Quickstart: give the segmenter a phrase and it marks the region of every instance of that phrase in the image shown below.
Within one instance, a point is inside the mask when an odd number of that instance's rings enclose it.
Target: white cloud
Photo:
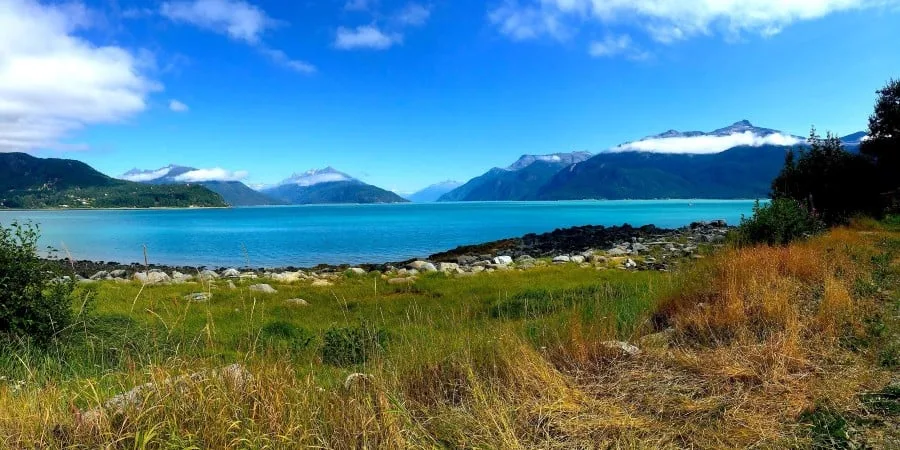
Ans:
[[[410,3],[397,14],[395,20],[402,26],[423,26],[428,20],[430,18],[431,12],[430,8],[416,3]]]
[[[256,6],[240,0],[184,0],[163,3],[160,10],[162,15],[173,21],[190,24],[222,34],[226,34],[233,39],[255,44],[260,42],[262,33],[275,26],[277,22],[269,17],[265,12]]]
[[[353,29],[342,27],[338,28],[334,45],[336,48],[344,50],[365,49],[383,50],[389,48],[395,44],[402,42],[402,36],[398,34],[387,34],[383,32],[375,26],[360,26]]]
[[[764,145],[790,146],[800,144],[804,140],[791,136],[778,133],[761,136],[748,131],[742,133],[736,133],[724,136],[706,136],[659,138],[647,139],[614,147],[609,151],[632,151],[679,154],[689,153],[694,154],[707,154],[718,153],[737,146],[749,146],[756,147]]]
[[[268,47],[262,42],[262,35],[268,30],[278,26],[280,22],[270,17],[261,8],[241,0],[178,0],[180,1],[162,3],[160,14],[175,22],[190,24],[207,30],[226,35],[235,40],[244,42],[254,47],[262,54],[275,63],[298,73],[311,74],[316,72],[316,67],[307,62],[290,58],[284,51]]]
[[[612,35],[607,35],[603,40],[591,42],[589,46],[589,55],[596,57],[610,57],[622,55],[631,60],[644,60],[649,59],[651,55],[634,44],[632,39],[628,34],[618,36]]]
[[[166,167],[153,171],[134,171],[124,174],[120,178],[124,180],[136,182],[145,182],[155,180],[164,177],[171,171],[171,167]]]
[[[199,169],[187,172],[183,174],[176,176],[174,180],[181,182],[194,182],[217,181],[240,181],[248,176],[248,172],[244,171],[230,171],[217,167],[216,168],[204,169]]]
[[[142,73],[148,68],[145,58],[120,47],[96,45],[76,35],[77,31],[89,28],[92,24],[92,13],[81,3],[44,5],[33,0],[2,0],[0,4],[0,151],[28,151],[40,148],[74,149],[85,148],[84,145],[61,143],[70,133],[91,124],[119,122],[145,110],[148,92],[160,89],[160,85]]]
[[[546,24],[559,24],[562,16],[577,22],[596,21],[608,26],[626,24],[642,28],[654,39],[665,44],[699,35],[721,34],[729,36],[751,33],[770,36],[778,33],[785,27],[799,21],[818,19],[832,13],[855,9],[870,8],[900,3],[898,0],[520,0],[509,0],[490,12],[491,21],[497,25],[501,33],[518,40],[539,37],[544,34],[552,34]]]
[[[504,4],[489,12],[488,20],[497,27],[501,33],[514,40],[521,41],[547,36],[560,40],[564,39],[571,33],[563,23],[561,11],[537,5],[531,6],[521,6],[516,2],[508,0]]]
[[[286,53],[280,50],[260,46],[259,51],[276,63],[301,74],[314,74],[318,69],[313,65],[304,61],[291,59]]]
[[[187,112],[189,109],[188,105],[178,100],[172,99],[169,103],[169,109],[174,112]]]

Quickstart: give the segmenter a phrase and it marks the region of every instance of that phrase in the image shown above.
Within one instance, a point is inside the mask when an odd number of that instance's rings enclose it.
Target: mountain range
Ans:
[[[278,201],[257,191],[250,188],[240,181],[216,180],[197,181],[196,183],[220,195],[229,206],[245,206],[276,205],[283,204]],[[145,170],[133,169],[123,174],[120,178],[137,182],[155,185],[175,185],[189,182],[191,173],[196,173],[198,169],[190,167],[174,165],[170,165],[156,170]]]
[[[772,180],[781,169],[787,150],[805,145],[804,138],[768,128],[757,127],[744,120],[709,132],[670,130],[625,143],[594,154],[584,151],[543,155],[524,155],[505,168],[496,167],[462,184],[450,181],[438,183],[409,196],[412,201],[502,201],[610,199],[708,198],[729,199],[767,197]],[[116,180],[79,161],[52,158],[42,159],[21,153],[0,153],[0,208],[97,207],[155,207],[234,206],[333,203],[399,203],[408,201],[395,193],[363,182],[331,167],[294,174],[275,185],[249,187],[240,181],[246,174],[173,165],[153,170],[131,169]],[[867,134],[859,132],[840,138],[848,150],[856,151]]]
[[[115,179],[99,172],[79,161],[53,158],[42,159],[23,153],[0,153],[0,208],[38,209],[45,208],[135,208],[158,207],[223,207],[227,205],[219,195],[201,186],[192,184],[164,185],[156,186]]]
[[[710,132],[670,130],[620,145],[594,155],[585,152],[559,153],[548,155],[525,155],[507,168],[494,168],[442,196],[439,201],[542,200],[621,199],[700,198],[732,199],[743,198],[763,198],[768,196],[771,182],[783,166],[785,154],[789,149],[805,144],[804,138],[768,128],[757,127],[747,120],[742,120]],[[848,150],[854,151],[866,134],[861,132],[841,138]]]
[[[266,188],[261,191],[270,197],[287,204],[352,203],[401,203],[409,201],[394,193],[365,183],[331,167],[318,170],[312,170],[302,173],[296,173],[275,186]]]

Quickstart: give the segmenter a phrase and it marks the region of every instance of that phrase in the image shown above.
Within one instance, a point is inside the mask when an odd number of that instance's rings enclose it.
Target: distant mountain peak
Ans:
[[[590,152],[582,151],[567,153],[557,153],[542,155],[523,155],[515,162],[505,169],[511,171],[517,171],[525,168],[536,162],[540,161],[550,163],[564,165],[569,165],[587,160],[593,155]]]
[[[355,181],[355,179],[345,173],[341,172],[330,166],[320,169],[311,169],[301,173],[294,173],[288,178],[282,181],[279,185],[288,185],[292,184],[300,186],[311,186],[322,183],[344,181]]]

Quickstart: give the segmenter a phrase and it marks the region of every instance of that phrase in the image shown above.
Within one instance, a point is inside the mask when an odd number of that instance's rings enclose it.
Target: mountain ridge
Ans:
[[[113,178],[101,173],[85,163],[76,160],[53,158],[39,158],[23,153],[0,153],[0,208],[33,209],[56,208],[139,208],[162,207],[223,207],[227,205],[219,195],[199,185],[186,185],[152,186]]]

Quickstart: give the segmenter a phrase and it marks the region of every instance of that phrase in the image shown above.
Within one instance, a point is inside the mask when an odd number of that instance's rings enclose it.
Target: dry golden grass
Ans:
[[[0,386],[0,446],[7,448],[337,448],[749,448],[809,447],[814,437],[798,418],[823,400],[843,411],[859,411],[859,393],[881,389],[898,373],[878,365],[871,353],[840,344],[865,333],[864,319],[888,306],[882,293],[859,290],[860,283],[873,283],[872,258],[885,250],[879,243],[900,237],[871,229],[836,229],[826,235],[784,248],[760,247],[724,250],[675,276],[673,290],[647,318],[645,334],[657,333],[639,340],[643,352],[630,358],[610,351],[601,341],[614,335],[607,324],[586,332],[580,320],[571,320],[556,344],[538,348],[510,327],[496,326],[460,343],[431,342],[425,358],[421,342],[409,345],[408,356],[415,364],[385,358],[364,368],[372,377],[358,377],[347,386],[336,382],[320,365],[298,367],[287,359],[252,357],[244,361],[254,378],[239,390],[220,379],[190,380],[176,387],[166,387],[163,380],[199,370],[194,360],[173,359],[126,374],[123,386],[154,381],[163,387],[149,393],[142,406],[86,424],[78,420],[76,402],[96,407],[106,400],[89,381],[46,385],[17,392]],[[868,445],[885,448],[897,443],[888,431],[867,431]]]

